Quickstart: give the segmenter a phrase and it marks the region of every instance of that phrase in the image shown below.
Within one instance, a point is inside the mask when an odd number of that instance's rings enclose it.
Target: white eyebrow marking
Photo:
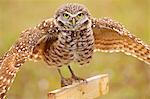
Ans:
[[[79,14],[83,12],[81,11],[79,12],[75,13],[77,14],[72,14],[68,12],[63,12],[69,15],[71,17],[75,17]]]

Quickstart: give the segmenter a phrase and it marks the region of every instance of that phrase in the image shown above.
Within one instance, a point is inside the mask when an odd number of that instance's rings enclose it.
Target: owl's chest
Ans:
[[[64,39],[65,43],[64,41],[65,45],[65,49],[68,50],[68,55],[72,57],[69,58],[72,60],[74,60],[82,64],[87,63],[88,63],[90,58],[92,57],[94,45],[94,39],[92,31],[90,31],[85,33],[79,32],[81,33],[75,33],[70,36],[66,36],[65,41]]]
[[[89,32],[83,34],[81,33],[76,33],[68,35],[69,34],[63,33],[61,34],[63,34],[54,45],[49,48],[51,49],[47,49],[44,54],[45,58],[45,61],[50,65],[61,66],[65,64],[69,64],[72,61],[78,62],[81,65],[88,63],[89,63],[89,62],[92,57],[94,45],[94,40],[93,33],[89,31]]]

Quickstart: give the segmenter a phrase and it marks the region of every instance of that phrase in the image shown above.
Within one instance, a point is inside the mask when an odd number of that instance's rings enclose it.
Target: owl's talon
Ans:
[[[72,83],[78,83],[82,81],[86,83],[87,83],[87,80],[76,76],[75,75],[70,78],[61,78],[61,87],[66,87],[64,86],[72,85]]]
[[[83,78],[78,77],[74,75],[72,75],[72,79],[73,81],[71,82],[79,82],[83,81],[83,82],[87,83],[87,80]]]
[[[87,83],[86,79],[78,77],[79,76],[76,76],[70,66],[71,65],[68,65],[69,71],[71,72],[72,78],[71,76],[72,82],[78,82],[82,81]]]
[[[72,80],[68,78],[62,78],[61,81],[61,87],[67,86],[72,84]]]

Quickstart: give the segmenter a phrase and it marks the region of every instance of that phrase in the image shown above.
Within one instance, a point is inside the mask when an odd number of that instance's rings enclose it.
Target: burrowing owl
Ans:
[[[149,64],[150,64],[150,48],[139,39],[134,36],[119,23],[109,18],[104,18],[98,19],[92,17],[86,7],[82,5],[78,4],[67,4],[60,7],[56,12],[53,18],[48,19],[44,21],[40,24],[32,28],[30,28],[22,32],[19,39],[17,41],[4,56],[0,58],[0,95],[1,99],[5,97],[6,93],[11,85],[14,79],[17,72],[24,62],[30,59],[42,59],[50,66],[57,67],[58,71],[61,76],[62,86],[69,84],[71,84],[73,80],[83,80],[76,76],[70,68],[69,63],[73,61],[79,63],[79,65],[83,65],[89,63],[94,51],[109,52],[123,52],[131,55]],[[64,66],[62,65],[67,65],[72,75],[72,79],[65,79],[61,73],[59,67]]]

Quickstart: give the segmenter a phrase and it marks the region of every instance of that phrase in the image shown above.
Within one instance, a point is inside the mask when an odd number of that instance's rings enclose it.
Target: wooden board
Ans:
[[[109,89],[108,82],[109,84],[109,79],[108,74],[100,74],[102,75],[98,75],[87,79],[87,83],[83,82],[77,83],[71,84],[73,85],[66,86],[62,88],[52,91],[48,93],[48,99],[93,99],[102,95],[106,95],[104,94],[108,93]]]

